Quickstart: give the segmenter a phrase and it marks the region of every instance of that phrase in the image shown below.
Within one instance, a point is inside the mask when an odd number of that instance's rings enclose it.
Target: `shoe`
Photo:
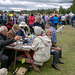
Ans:
[[[56,65],[51,64],[53,65],[51,66],[57,70],[60,70],[60,68]]]
[[[64,62],[60,61],[57,63],[64,64]]]

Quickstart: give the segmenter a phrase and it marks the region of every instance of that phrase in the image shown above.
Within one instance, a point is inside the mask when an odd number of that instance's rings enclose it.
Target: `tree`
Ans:
[[[68,15],[71,11],[71,9],[69,7],[67,10],[66,8],[66,12]]]
[[[75,0],[72,0],[74,1],[70,1],[72,2],[74,7],[75,7]]]
[[[0,10],[0,14],[4,12]]]
[[[60,13],[65,14],[66,13],[66,9],[65,9],[61,6],[60,5],[59,12]]]

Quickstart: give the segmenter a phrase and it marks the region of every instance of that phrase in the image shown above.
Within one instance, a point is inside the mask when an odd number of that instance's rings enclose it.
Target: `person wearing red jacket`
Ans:
[[[7,25],[8,31],[12,28],[13,24],[13,22],[12,17],[8,16]]]
[[[31,16],[29,18],[29,25],[31,34],[34,33],[34,29],[32,28],[33,26],[34,20],[35,22],[35,18],[32,13]]]

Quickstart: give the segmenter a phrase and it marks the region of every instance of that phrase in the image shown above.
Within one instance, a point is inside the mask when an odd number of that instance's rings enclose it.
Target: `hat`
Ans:
[[[25,22],[21,22],[22,23],[18,25],[21,27],[28,26]]]
[[[14,29],[20,29],[19,25],[15,24],[13,26]]]
[[[34,32],[38,35],[42,35],[44,31],[42,28],[37,26],[36,28],[35,26]]]

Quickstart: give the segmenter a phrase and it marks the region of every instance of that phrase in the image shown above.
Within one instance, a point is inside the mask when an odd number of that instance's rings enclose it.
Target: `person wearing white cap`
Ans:
[[[41,27],[37,27],[34,29],[34,33],[36,37],[33,42],[31,48],[34,52],[33,58],[36,62],[43,63],[49,60],[50,58],[50,51],[51,45],[50,44],[51,40],[46,36],[42,36],[43,30]]]
[[[21,27],[19,31],[18,32],[18,36],[22,36],[22,38],[26,38],[28,36],[25,32],[24,28],[28,26],[25,22],[20,22],[22,23],[18,25]]]

